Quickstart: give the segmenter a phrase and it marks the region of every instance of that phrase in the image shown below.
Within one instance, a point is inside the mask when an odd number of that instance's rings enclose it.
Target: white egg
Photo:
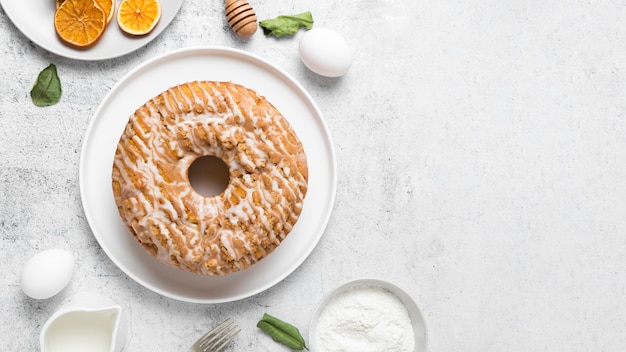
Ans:
[[[72,277],[74,269],[74,258],[72,254],[62,249],[48,249],[34,255],[25,263],[21,275],[21,286],[24,293],[30,297],[36,299],[45,299],[54,296],[66,287]]]
[[[353,55],[348,43],[336,32],[330,29],[324,28],[315,28],[306,32],[302,37],[299,43],[299,54],[304,65],[317,74],[329,77],[338,77],[346,74],[352,63]]]

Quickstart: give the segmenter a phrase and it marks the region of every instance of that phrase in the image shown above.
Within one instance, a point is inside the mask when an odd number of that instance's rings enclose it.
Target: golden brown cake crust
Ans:
[[[285,239],[299,218],[308,186],[308,168],[303,146],[288,122],[273,105],[250,89],[230,82],[196,81],[172,87],[147,102],[131,115],[118,144],[112,169],[112,184],[115,200],[122,219],[134,237],[159,261],[183,270],[205,275],[223,275],[244,269],[267,256]],[[205,197],[195,192],[189,182],[187,172],[192,162],[200,156],[212,155],[221,158],[229,168],[230,182],[222,194],[212,197]]]

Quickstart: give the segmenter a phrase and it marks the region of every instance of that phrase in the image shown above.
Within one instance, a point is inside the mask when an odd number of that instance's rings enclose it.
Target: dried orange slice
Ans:
[[[115,4],[116,4],[115,0],[96,0],[96,1],[100,7],[104,10],[107,21],[107,25],[112,20],[115,10]]]
[[[123,31],[129,34],[136,35],[143,35],[152,31],[158,22],[161,16],[161,6],[159,0],[122,0],[118,7],[117,18],[118,24]]]
[[[105,13],[94,0],[64,0],[60,7],[55,11],[54,22],[55,29],[60,38],[69,44],[79,47],[87,47],[93,45],[102,35],[106,27],[106,20]]]

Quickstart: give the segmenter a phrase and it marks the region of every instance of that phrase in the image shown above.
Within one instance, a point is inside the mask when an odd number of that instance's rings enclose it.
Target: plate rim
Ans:
[[[173,50],[156,56],[138,65],[129,71],[115,83],[103,98],[91,117],[85,132],[81,148],[79,164],[79,185],[82,209],[91,233],[107,256],[124,274],[145,288],[162,296],[181,301],[193,303],[223,303],[236,301],[256,295],[274,286],[286,278],[299,268],[317,246],[328,225],[336,202],[337,184],[337,163],[336,152],[331,134],[326,121],[319,107],[310,95],[299,82],[285,71],[263,58],[251,53],[238,49],[220,46],[193,46]],[[331,184],[327,185],[330,198],[327,204],[328,208],[319,220],[319,233],[315,234],[313,245],[308,248],[305,254],[292,264],[290,268],[272,280],[246,293],[232,296],[228,298],[219,299],[193,298],[165,291],[150,284],[123,265],[109,249],[102,242],[92,225],[92,215],[85,196],[86,156],[88,152],[89,136],[93,134],[99,119],[97,117],[109,102],[111,98],[126,81],[150,66],[161,61],[173,60],[179,55],[192,54],[197,53],[217,53],[221,55],[235,55],[263,65],[264,70],[270,69],[281,75],[280,79],[285,80],[298,89],[298,93],[303,95],[306,99],[306,103],[314,110],[317,121],[321,126],[328,145]]]

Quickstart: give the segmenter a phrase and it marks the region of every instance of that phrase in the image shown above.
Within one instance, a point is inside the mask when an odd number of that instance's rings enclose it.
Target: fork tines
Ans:
[[[222,350],[240,331],[234,323],[230,319],[226,319],[199,339],[199,346],[201,351],[210,352],[218,352]]]

